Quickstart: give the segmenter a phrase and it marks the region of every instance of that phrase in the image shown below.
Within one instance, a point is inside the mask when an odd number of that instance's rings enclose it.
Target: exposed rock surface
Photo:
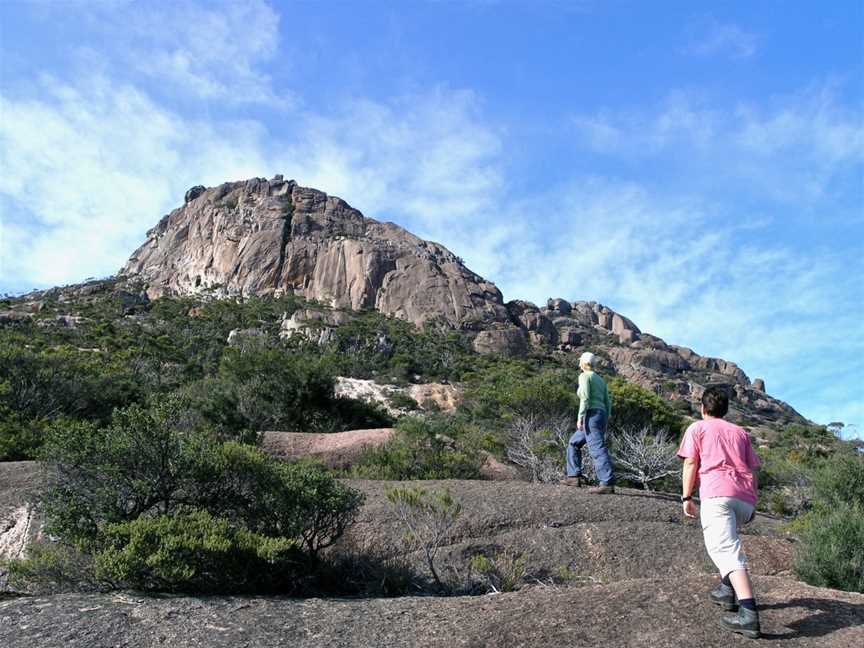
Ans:
[[[456,410],[462,401],[463,397],[461,390],[456,386],[451,384],[433,383],[428,383],[424,384],[418,384],[409,386],[407,390],[408,395],[423,409],[437,409],[443,412],[452,412]]]
[[[163,218],[121,271],[145,281],[150,299],[165,294],[186,294],[206,291],[219,295],[256,295],[292,293],[333,306],[355,309],[370,308],[420,324],[440,318],[456,328],[474,329],[488,322],[508,320],[499,289],[467,269],[456,256],[440,245],[420,239],[392,223],[382,223],[367,218],[340,199],[277,176],[270,181],[259,178],[206,189],[196,187],[187,192],[186,203]]]
[[[704,596],[713,584],[713,577],[694,576],[683,579],[641,579],[577,588],[533,587],[516,593],[470,597],[331,600],[264,597],[146,597],[133,592],[101,595],[74,594],[0,601],[0,643],[11,648],[146,648],[157,647],[267,648],[286,644],[296,648],[456,648],[540,648],[548,646],[608,646],[616,648],[664,648],[754,646],[752,641],[723,630],[718,624],[719,611]],[[864,641],[864,595],[825,590],[774,577],[756,577],[755,586],[760,595],[762,629],[766,639],[779,641],[791,648],[858,648]]]
[[[393,416],[398,416],[408,412],[393,404],[400,395],[408,397],[414,401],[421,411],[432,409],[448,412],[455,411],[462,399],[462,394],[459,388],[451,384],[435,383],[416,384],[405,387],[377,383],[372,380],[343,377],[336,377],[335,392],[337,396],[361,400],[381,406]]]
[[[524,483],[447,481],[410,483],[428,488],[448,488],[465,506],[456,534],[440,559],[443,577],[453,579],[457,564],[463,577],[470,556],[507,550],[527,557],[528,572],[519,592],[483,596],[320,599],[225,596],[146,596],[133,592],[25,597],[0,600],[0,644],[11,648],[56,647],[88,648],[169,646],[266,647],[274,645],[356,647],[524,647],[570,645],[658,648],[752,646],[750,641],[722,630],[717,622],[721,612],[707,600],[707,592],[716,582],[701,546],[701,530],[696,522],[682,519],[679,503],[672,498],[623,489],[616,496],[592,496],[581,490],[558,486],[534,486]],[[796,581],[788,574],[790,544],[776,520],[759,515],[742,540],[750,558],[765,637],[793,647],[858,648],[864,641],[864,595],[811,587]],[[336,550],[352,544],[400,553],[401,533],[383,493],[395,483],[349,481],[368,495],[357,526]],[[422,558],[410,553],[408,559],[419,568]]]
[[[1,562],[5,560],[19,558],[23,556],[28,544],[40,534],[41,526],[35,518],[31,500],[42,483],[41,471],[35,462],[0,462],[0,593],[6,589],[6,574]]]
[[[393,427],[332,433],[299,433],[268,431],[263,434],[262,450],[281,459],[294,459],[302,457],[310,457],[318,459],[331,468],[348,468],[355,462],[365,449],[381,445],[390,440],[395,432]]]
[[[447,547],[439,558],[445,573],[463,572],[467,558],[476,553],[505,550],[526,556],[530,579],[546,580],[564,571],[583,581],[603,581],[660,576],[676,578],[711,572],[710,560],[704,549],[701,528],[696,520],[684,519],[678,497],[620,488],[614,497],[591,496],[586,489],[512,481],[498,482],[445,480],[408,483],[430,489],[447,490],[463,504],[463,513]],[[390,548],[395,555],[401,550],[402,530],[386,497],[386,490],[400,483],[359,480],[348,480],[349,484],[366,493],[366,501],[359,517],[343,542],[347,545]],[[743,542],[753,573],[771,575],[790,573],[792,541],[784,532],[780,521],[760,514],[746,529]],[[421,569],[422,559],[416,555],[416,567]]]
[[[473,344],[475,351],[482,354],[494,353],[516,357],[526,355],[528,348],[526,337],[524,330],[516,327],[509,327],[505,328],[499,328],[482,331],[475,337]]]

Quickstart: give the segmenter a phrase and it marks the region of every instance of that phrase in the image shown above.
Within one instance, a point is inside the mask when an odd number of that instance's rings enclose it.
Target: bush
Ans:
[[[472,359],[476,357],[467,338],[454,331],[448,331],[430,324],[421,330],[409,322],[374,312],[364,312],[352,317],[350,321],[335,330],[334,339],[327,347],[334,355],[340,374],[359,378],[388,377],[397,382],[412,382],[416,374],[428,379],[459,380],[472,365]]]
[[[286,586],[295,583],[304,561],[296,541],[285,537],[271,537],[255,533],[223,518],[214,518],[205,510],[181,509],[170,514],[144,518],[107,526],[101,538],[103,546],[95,555],[96,576],[99,580],[138,589],[194,593],[285,591]]]
[[[475,420],[493,423],[508,422],[518,416],[550,418],[574,417],[579,405],[576,394],[577,374],[564,370],[538,370],[529,363],[520,361],[503,361],[471,375],[465,385],[464,408]]]
[[[530,475],[532,482],[546,483],[558,481],[564,476],[564,456],[573,427],[573,419],[566,415],[556,418],[533,413],[525,415],[518,415],[509,422],[510,438],[506,451],[507,458],[515,464],[525,469]]]
[[[91,423],[76,422],[52,427],[42,454],[50,469],[49,486],[41,501],[48,533],[59,538],[62,543],[94,557],[99,578],[118,585],[200,591],[238,591],[258,587],[280,587],[282,591],[292,591],[299,585],[287,576],[297,573],[298,556],[314,571],[321,550],[335,542],[354,519],[363,495],[341,484],[321,468],[307,462],[281,464],[254,447],[231,441],[224,442],[185,407],[181,399],[171,398],[145,409],[136,405],[116,413],[110,426],[101,428]]]
[[[800,578],[811,585],[864,593],[864,509],[861,505],[844,502],[832,508],[823,508],[808,515],[808,519],[796,552],[795,571]]]
[[[221,360],[218,374],[190,385],[182,391],[208,421],[221,430],[248,430],[332,431],[370,427],[384,427],[392,424],[392,418],[380,408],[363,402],[335,396],[335,373],[332,361],[309,348],[270,347],[266,342],[247,340],[238,347],[227,349]]]
[[[609,422],[609,430],[613,436],[620,430],[648,428],[654,430],[666,430],[674,440],[679,438],[684,426],[684,418],[668,403],[652,392],[616,377],[607,382],[612,402],[612,415]]]
[[[864,455],[859,454],[848,456],[837,456],[828,461],[816,472],[814,480],[814,494],[817,500],[829,507],[845,504],[855,505],[864,507]]]
[[[670,442],[668,433],[664,430],[655,431],[646,427],[638,429],[627,429],[619,430],[615,438],[612,459],[618,478],[638,483],[646,490],[651,490],[651,483],[677,476],[680,471],[680,464],[677,454],[677,446]]]
[[[406,416],[398,421],[396,437],[381,446],[365,450],[352,468],[352,475],[359,478],[393,480],[438,479],[478,479],[483,461],[480,449],[480,429],[461,418],[449,415],[437,414],[424,417]]]
[[[95,591],[107,589],[108,585],[97,578],[92,555],[78,550],[66,544],[50,542],[33,542],[27,548],[27,556],[23,559],[7,561],[9,583],[18,590],[35,590],[42,594],[51,594],[72,591]]]
[[[488,556],[482,553],[473,555],[469,562],[470,570],[482,576],[491,592],[511,592],[517,590],[520,584],[525,579],[527,558],[523,555],[504,549]]]

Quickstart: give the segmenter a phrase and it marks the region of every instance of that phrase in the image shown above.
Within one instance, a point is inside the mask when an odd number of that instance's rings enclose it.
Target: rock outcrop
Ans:
[[[144,281],[148,298],[169,294],[260,295],[294,294],[339,308],[359,309],[370,308],[420,324],[436,319],[456,328],[477,329],[491,322],[505,322],[508,318],[499,289],[466,268],[461,260],[441,245],[420,239],[394,224],[369,219],[340,199],[276,176],[270,181],[261,178],[224,184],[214,188],[194,187],[187,192],[185,204],[168,214],[148,233],[146,242],[132,255],[121,273]]]
[[[493,595],[311,598],[264,596],[146,596],[132,591],[31,596],[0,600],[0,645],[16,648],[106,648],[116,646],[270,646],[415,647],[495,646],[519,648],[566,645],[673,648],[692,646],[719,647],[752,645],[718,626],[719,609],[708,600],[707,593],[716,583],[697,521],[684,519],[676,498],[624,489],[614,497],[598,498],[577,489],[503,481],[379,482],[349,480],[367,496],[356,523],[332,550],[354,556],[393,557],[404,562],[418,580],[426,571],[422,551],[406,551],[401,527],[385,493],[398,485],[447,490],[465,506],[452,536],[440,549],[436,562],[443,577],[457,585],[477,576],[468,566],[473,556],[519,556],[525,560],[525,575],[517,581],[518,591]],[[759,600],[764,637],[790,647],[848,648],[864,643],[864,595],[814,587],[793,580],[789,572],[792,545],[780,521],[759,514],[742,537]],[[590,610],[591,614],[562,614],[562,610]]]

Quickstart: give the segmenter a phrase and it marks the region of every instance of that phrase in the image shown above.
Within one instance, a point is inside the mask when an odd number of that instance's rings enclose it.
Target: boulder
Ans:
[[[598,323],[598,319],[597,314],[594,310],[592,302],[578,301],[571,304],[571,317],[579,321],[581,325],[587,328],[591,328]]]
[[[761,378],[756,378],[752,384],[752,388],[757,391],[764,393],[766,391],[765,386],[764,380]]]
[[[539,344],[547,344],[555,341],[556,337],[555,327],[550,319],[544,314],[533,303],[519,300],[507,302],[507,310],[514,324],[527,331],[538,333],[541,339]]]
[[[633,339],[637,339],[640,333],[638,328],[631,320],[616,313],[612,314],[612,324],[611,329],[613,333],[619,336],[628,331],[631,334]]]
[[[481,476],[485,479],[495,481],[522,481],[522,476],[519,470],[515,465],[503,463],[490,453],[484,451],[484,461],[480,469]]]
[[[454,385],[438,383],[423,384],[411,385],[407,390],[407,394],[422,407],[425,409],[431,407],[450,413],[456,410],[462,401],[462,392]]]
[[[526,334],[522,329],[514,327],[487,330],[479,332],[473,342],[474,350],[482,354],[500,354],[512,357],[524,356],[528,350]]]
[[[582,336],[580,332],[571,328],[562,328],[558,330],[559,340],[560,345],[578,346],[582,344]]]
[[[547,311],[554,315],[569,315],[571,312],[571,306],[569,302],[563,299],[559,298],[554,299],[550,298],[547,302]]]

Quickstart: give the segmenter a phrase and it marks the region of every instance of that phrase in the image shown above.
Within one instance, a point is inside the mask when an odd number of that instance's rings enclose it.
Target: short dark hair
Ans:
[[[728,412],[729,404],[729,397],[727,391],[720,387],[713,386],[706,389],[701,398],[701,402],[704,407],[707,414],[714,417],[721,418]]]

